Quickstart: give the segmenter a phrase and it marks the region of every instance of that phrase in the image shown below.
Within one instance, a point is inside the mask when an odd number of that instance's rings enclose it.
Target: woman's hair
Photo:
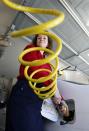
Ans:
[[[51,49],[52,49],[52,39],[48,36],[47,35],[48,39],[48,47],[46,48]],[[32,41],[32,42],[36,47],[37,41],[37,37],[41,34],[37,34],[37,36],[36,34]]]

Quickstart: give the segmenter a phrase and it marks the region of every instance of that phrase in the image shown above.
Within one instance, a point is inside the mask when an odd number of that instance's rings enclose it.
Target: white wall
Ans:
[[[63,80],[69,81],[82,84],[89,84],[89,76],[88,76],[82,72],[77,69],[77,71],[73,71],[65,70],[63,71],[63,75],[61,77],[62,81]],[[59,69],[64,69],[64,68],[69,66],[70,65],[64,62],[65,61],[60,60]]]
[[[61,125],[60,124],[60,120],[57,122],[56,123],[54,122],[47,121],[46,125],[45,126],[45,131],[89,131],[89,104],[88,99],[89,101],[89,85],[80,85],[67,82],[58,80],[58,84],[60,91],[65,99],[68,99],[73,98],[75,100],[76,114],[76,120],[74,124]]]
[[[1,58],[0,59],[0,76],[5,76],[9,78],[13,78],[18,76],[19,68],[19,64],[20,64],[18,60],[18,57],[20,53],[21,53],[24,48],[29,42],[28,42],[25,40],[21,38],[14,38],[16,39],[12,39],[11,41],[13,45],[14,46],[12,46],[5,48],[5,50]]]
[[[89,84],[89,79],[86,75],[79,71],[64,71],[64,78],[63,79],[65,80],[74,82],[84,84]]]

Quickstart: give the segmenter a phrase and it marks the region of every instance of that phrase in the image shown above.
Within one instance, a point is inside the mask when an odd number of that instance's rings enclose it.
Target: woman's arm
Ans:
[[[51,98],[54,104],[58,105],[58,103],[59,105],[62,99],[63,99],[59,92],[59,89],[57,88],[56,92],[52,98]]]

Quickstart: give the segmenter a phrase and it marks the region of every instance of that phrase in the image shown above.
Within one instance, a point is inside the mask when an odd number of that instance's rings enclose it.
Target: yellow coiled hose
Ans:
[[[20,54],[19,59],[20,63],[26,66],[24,72],[26,78],[29,82],[30,87],[31,87],[38,96],[39,97],[42,99],[50,98],[51,97],[55,94],[57,86],[57,72],[59,63],[58,56],[62,48],[62,44],[61,39],[54,34],[49,32],[44,31],[56,26],[61,23],[64,19],[64,14],[61,12],[55,9],[49,9],[33,8],[25,6],[20,5],[13,2],[10,1],[12,0],[2,0],[6,5],[13,9],[20,11],[33,13],[40,14],[47,14],[56,16],[57,17],[53,19],[43,23],[35,26],[33,27],[22,29],[18,31],[11,32],[10,35],[10,36],[15,37],[25,36],[29,35],[40,34],[48,35],[50,37],[54,40],[56,41],[57,45],[55,52],[51,50],[45,48],[39,47],[35,47],[28,49],[25,50]],[[25,61],[23,60],[23,56],[29,52],[34,51],[36,50],[41,50],[46,52],[50,55],[47,58],[39,60],[31,61],[33,62]],[[51,64],[50,64],[52,68],[52,71],[51,71],[47,69],[39,69],[35,71],[29,76],[27,72],[28,72],[28,68],[31,66],[38,66],[44,64],[49,63],[53,60],[55,60],[55,66]],[[50,72],[49,73],[49,75],[45,77],[42,77],[38,79],[33,79],[33,76],[37,73],[42,71]],[[42,83],[50,79],[51,79],[53,82],[48,86],[40,88],[35,85],[38,83]]]

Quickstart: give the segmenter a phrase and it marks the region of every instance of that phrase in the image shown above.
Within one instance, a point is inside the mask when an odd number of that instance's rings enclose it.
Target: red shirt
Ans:
[[[23,56],[23,60],[30,61],[37,60],[45,58],[44,55],[41,54],[40,51],[34,51],[30,52]],[[50,64],[47,63],[39,66],[33,66],[29,67],[28,72],[29,77],[31,73],[38,69],[45,68],[45,69],[49,69],[51,72],[51,68]],[[45,77],[49,75],[49,72],[43,71],[37,73],[32,77],[35,79],[42,78],[40,77]],[[25,66],[21,64],[20,66],[19,73],[19,77],[17,78],[25,78],[24,74],[24,70]],[[24,50],[30,48],[35,47],[35,46],[31,44],[30,46],[30,44],[26,46]],[[46,85],[49,85],[52,81],[53,80],[49,80],[43,83]]]

